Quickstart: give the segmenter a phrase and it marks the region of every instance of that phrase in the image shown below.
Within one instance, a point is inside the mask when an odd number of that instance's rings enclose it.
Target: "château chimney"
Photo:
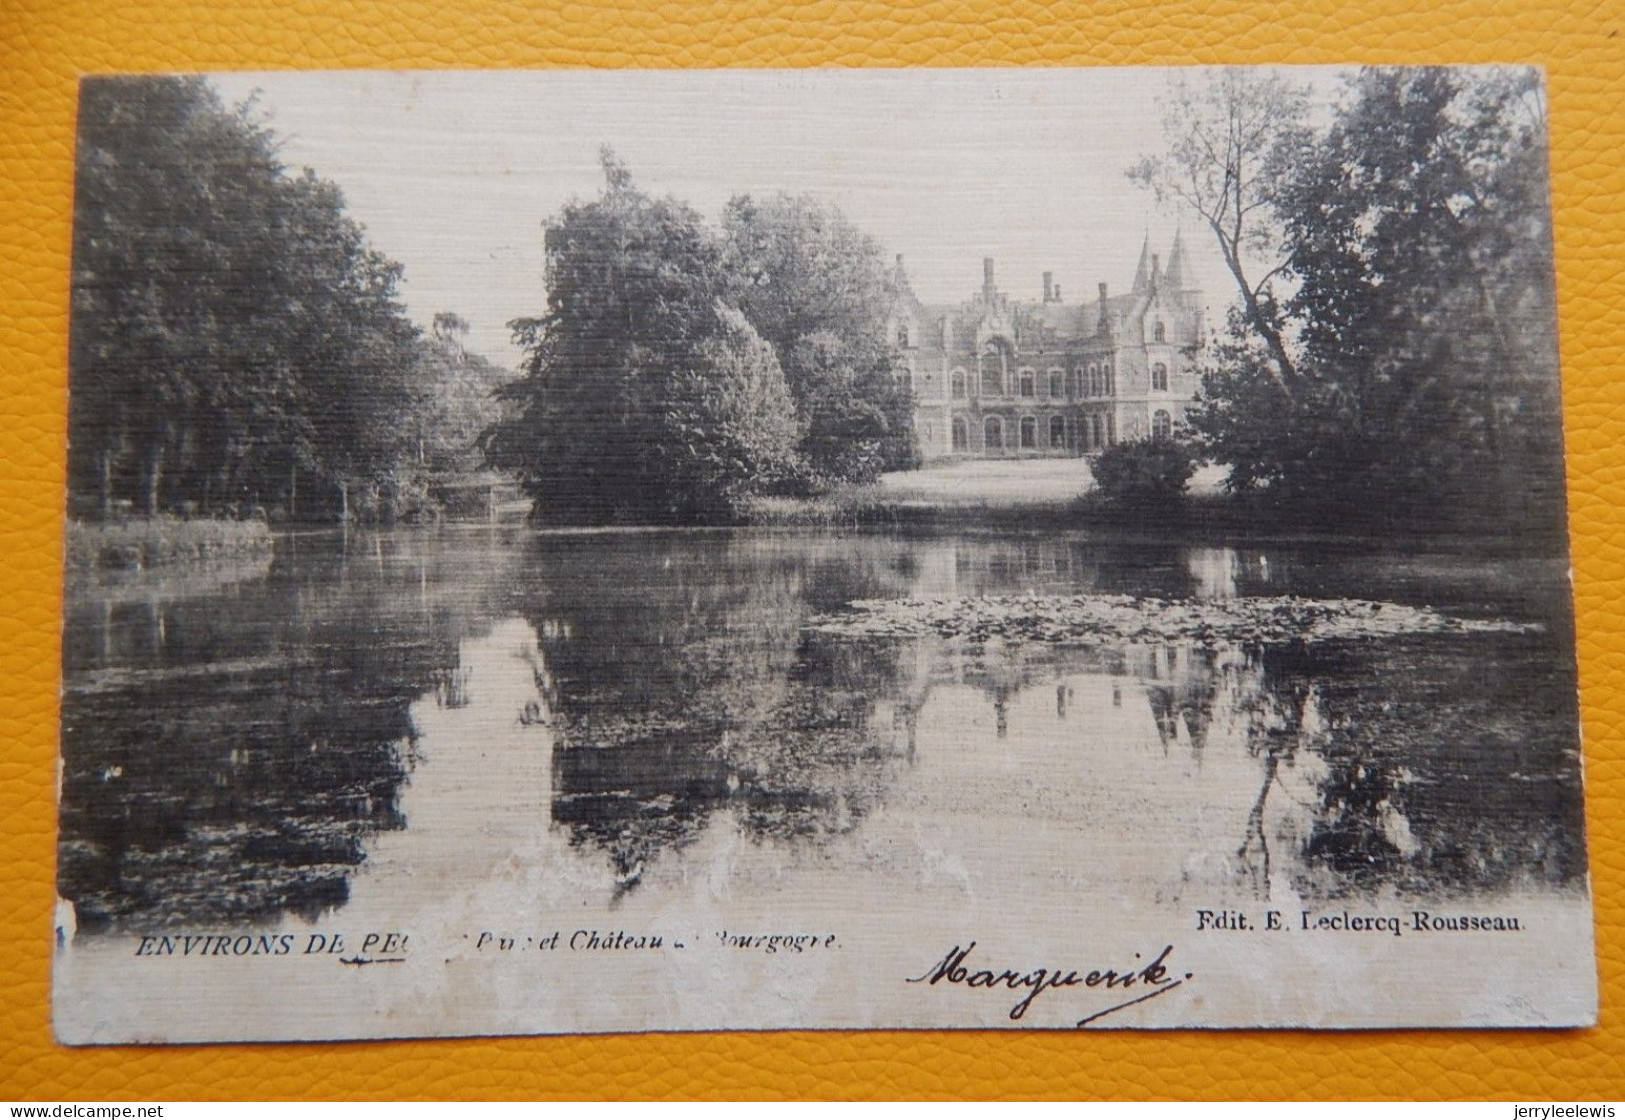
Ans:
[[[1104,329],[1108,321],[1108,284],[1099,282],[1098,286],[1099,302],[1099,329]]]
[[[1043,302],[1047,304],[1055,302],[1054,295],[1053,272],[1049,271],[1043,272]]]
[[[896,268],[900,273],[904,267],[904,256],[901,252],[896,255]]]
[[[995,302],[996,292],[994,277],[994,257],[985,257],[983,262],[984,274],[983,294],[985,303],[991,305]]]
[[[1151,286],[1155,288],[1159,286],[1161,281],[1160,258],[1160,254],[1152,254]]]
[[[1053,290],[1054,302],[1061,303],[1062,301],[1061,289],[1059,285],[1055,285]]]

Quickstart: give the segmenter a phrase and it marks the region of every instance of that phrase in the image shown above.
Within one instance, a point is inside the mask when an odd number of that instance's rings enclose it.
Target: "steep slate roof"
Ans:
[[[1153,263],[1148,232],[1142,246],[1142,250],[1131,290],[1136,293],[1147,291],[1151,288],[1153,279]]]
[[[887,285],[892,309],[900,305],[909,309],[918,317],[924,318],[931,314],[919,301],[913,290],[904,267],[903,256],[898,254],[894,268],[890,272]]]
[[[1194,286],[1189,263],[1182,237],[1182,231],[1177,229],[1167,270],[1163,280],[1163,287],[1172,291],[1186,290]]]
[[[1155,294],[1189,290],[1193,283],[1187,251],[1177,230],[1166,272],[1160,272],[1147,234],[1132,288],[1127,293],[1110,296],[1105,300],[1107,316],[1121,324],[1125,334],[1138,338],[1143,320]],[[1029,301],[1001,298],[1001,305],[1017,329],[1031,331],[1035,325],[1054,336],[1057,343],[1087,341],[1100,335],[1101,305],[1098,298],[1076,303]],[[956,345],[965,343],[964,329],[977,325],[988,310],[978,297],[953,304],[923,304],[915,297],[900,256],[890,278],[892,308],[905,307],[919,320],[921,331],[917,344],[929,350],[941,347],[936,326],[944,316],[955,326]]]

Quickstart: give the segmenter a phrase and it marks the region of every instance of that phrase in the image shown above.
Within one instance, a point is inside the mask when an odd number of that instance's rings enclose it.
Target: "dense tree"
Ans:
[[[817,330],[796,339],[786,353],[785,367],[795,371],[792,384],[799,387],[798,412],[803,422],[802,448],[813,476],[808,482],[814,486],[829,482],[871,482],[886,468],[901,465],[910,448],[906,442],[900,450],[892,448],[893,432],[912,430],[907,411],[897,414],[911,403],[899,392],[886,360],[878,355],[879,348],[861,340],[855,343],[829,331]]]
[[[335,187],[310,173],[290,177],[278,160],[276,140],[249,104],[227,109],[203,79],[160,76],[86,81],[81,94],[74,248],[70,486],[81,508],[94,504],[104,515],[121,499],[149,513],[167,509],[241,512],[256,506],[280,506],[290,514],[332,512],[344,506],[351,486],[378,491],[405,449],[398,421],[410,404],[418,334],[396,300],[401,267],[370,248]]]
[[[815,485],[825,482],[869,482],[882,471],[918,465],[912,421],[912,395],[894,376],[883,324],[894,292],[878,244],[836,210],[810,197],[779,194],[763,199],[737,195],[726,207],[722,223],[727,267],[735,301],[778,355],[804,430],[802,450]]]
[[[1168,438],[1149,438],[1119,442],[1107,448],[1092,460],[1091,469],[1099,494],[1107,503],[1132,509],[1149,517],[1165,515],[1168,507],[1176,503],[1184,492],[1195,468],[1190,449],[1183,441]]]
[[[1551,235],[1546,194],[1544,118],[1533,71],[1480,72],[1437,68],[1384,69],[1362,71],[1328,133],[1293,176],[1280,201],[1298,289],[1286,306],[1300,333],[1303,362],[1315,375],[1314,409],[1324,419],[1323,471],[1357,488],[1376,482],[1394,503],[1428,509],[1442,500],[1488,507],[1559,472]]]
[[[729,515],[748,495],[782,487],[799,475],[801,465],[794,452],[800,432],[784,377],[774,351],[737,309],[718,303],[713,333],[701,342],[691,361],[673,372],[664,422],[658,426],[650,445],[668,482],[668,497],[663,511],[682,517],[712,520]]]
[[[700,518],[726,520],[741,495],[797,473],[795,413],[775,356],[727,299],[731,292],[721,245],[696,212],[675,200],[653,198],[637,189],[623,165],[605,151],[606,188],[597,200],[569,205],[547,226],[547,314],[514,322],[515,337],[526,350],[522,379],[506,390],[516,413],[489,435],[491,460],[518,472],[544,519],[571,522],[648,522]]]
[[[419,347],[418,366],[414,376],[415,403],[410,422],[415,446],[412,461],[417,471],[432,476],[446,476],[478,471],[486,464],[478,443],[483,433],[501,421],[503,413],[499,393],[513,375],[465,346],[470,324],[456,313],[443,312],[435,314],[431,334]]]
[[[1364,509],[1401,517],[1538,519],[1549,528],[1561,510],[1561,471],[1544,119],[1537,77],[1532,71],[1370,67],[1353,79],[1320,133],[1310,136],[1277,114],[1265,182],[1252,211],[1236,208],[1239,189],[1223,185],[1238,221],[1253,214],[1255,231],[1268,231],[1280,262],[1241,299],[1212,355],[1192,427],[1211,457],[1228,465],[1233,489],[1258,488],[1297,510]],[[1170,141],[1189,155],[1190,128],[1179,128]],[[1217,234],[1228,259],[1235,224]],[[1221,116],[1231,90],[1217,90]],[[1200,208],[1201,192],[1179,196]]]

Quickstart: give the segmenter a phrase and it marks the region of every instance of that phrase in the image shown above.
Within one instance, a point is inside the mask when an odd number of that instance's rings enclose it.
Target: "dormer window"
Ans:
[[[1154,341],[1158,343],[1162,343],[1166,342],[1166,332],[1164,323],[1159,320],[1154,323],[1153,332]]]
[[[907,324],[899,324],[897,330],[897,345],[902,348],[907,348],[909,345],[909,332]]]

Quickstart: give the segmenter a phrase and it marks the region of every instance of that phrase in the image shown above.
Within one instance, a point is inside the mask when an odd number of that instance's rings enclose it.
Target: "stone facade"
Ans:
[[[1042,301],[1015,301],[995,286],[993,259],[985,259],[982,290],[960,305],[923,305],[913,294],[900,256],[896,263],[887,332],[895,347],[897,375],[915,391],[915,429],[925,460],[1075,456],[1092,454],[1115,442],[1162,434],[1181,421],[1198,388],[1194,356],[1204,339],[1200,292],[1195,288],[1182,238],[1176,234],[1165,271],[1147,241],[1130,292],[1114,297],[1102,283],[1095,302],[1067,305],[1051,273],[1044,273]]]

